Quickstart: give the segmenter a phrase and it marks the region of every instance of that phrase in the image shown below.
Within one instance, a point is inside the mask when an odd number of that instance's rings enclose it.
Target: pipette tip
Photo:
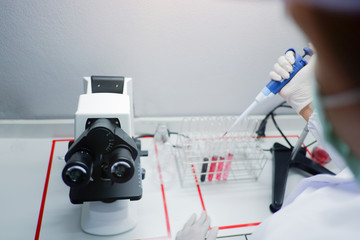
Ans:
[[[227,130],[223,135],[222,138],[226,136],[228,132]]]

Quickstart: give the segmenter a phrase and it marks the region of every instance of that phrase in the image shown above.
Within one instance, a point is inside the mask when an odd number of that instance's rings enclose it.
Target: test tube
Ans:
[[[222,172],[223,170],[224,162],[225,158],[224,157],[220,157],[219,159],[217,171],[216,178],[219,182],[221,179]]]
[[[223,180],[225,180],[225,182],[228,178],[229,172],[230,171],[231,165],[233,158],[233,154],[229,153],[227,157],[227,160],[225,164],[225,167],[223,175]]]
[[[218,157],[216,156],[212,156],[212,160],[210,166],[210,170],[208,176],[208,181],[212,181],[214,173],[215,172],[217,163],[216,162]]]
[[[201,182],[204,182],[206,179],[206,174],[208,166],[208,161],[210,160],[206,157],[204,158],[203,159],[202,168],[201,172],[201,176],[200,178]]]

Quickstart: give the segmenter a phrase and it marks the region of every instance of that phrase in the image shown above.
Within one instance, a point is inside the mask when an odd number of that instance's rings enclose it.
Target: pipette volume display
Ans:
[[[303,58],[308,55],[310,56],[313,55],[313,51],[310,48],[307,47],[303,48],[304,52],[303,56],[299,55],[293,48],[288,49],[285,53],[289,51],[293,51],[295,56],[295,61],[293,65],[293,70],[290,74],[290,77],[286,79],[283,79],[280,81],[271,80],[260,92],[256,97],[254,101],[251,104],[238,118],[231,126],[223,135],[222,137],[224,137],[237,125],[246,117],[256,108],[256,106],[275,95],[296,75],[298,71],[302,69],[307,63],[307,61]]]

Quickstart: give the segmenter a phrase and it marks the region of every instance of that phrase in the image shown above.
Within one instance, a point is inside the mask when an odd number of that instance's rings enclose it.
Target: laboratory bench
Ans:
[[[172,135],[169,140],[171,145],[156,141],[152,138],[141,138],[142,150],[148,151],[148,156],[141,158],[141,167],[146,170],[143,186],[143,195],[139,201],[131,201],[130,209],[137,223],[135,228],[123,234],[104,237],[92,235],[83,232],[80,227],[81,205],[70,204],[69,195],[69,187],[65,185],[61,177],[61,173],[65,164],[64,157],[68,148],[68,142],[73,139],[73,120],[51,120],[0,121],[0,147],[2,155],[0,166],[1,198],[0,239],[78,239],[127,239],[153,240],[158,239],[175,239],[176,233],[194,212],[199,216],[204,209],[211,218],[211,225],[219,227],[218,239],[247,239],[262,221],[272,214],[269,208],[272,197],[272,156],[269,150],[275,142],[286,144],[276,129],[270,123],[267,129],[267,137],[260,140],[266,159],[261,173],[255,181],[215,181],[205,183],[195,178],[192,184],[184,186],[179,174],[175,151],[171,146],[177,143],[177,135]],[[154,133],[159,124],[164,124],[172,131],[180,131],[181,118],[137,118],[135,122],[135,136],[145,133]],[[299,116],[290,115],[288,116],[279,116],[279,124],[291,142],[295,143],[305,124]],[[298,171],[290,171],[286,191],[286,196],[305,175]],[[314,138],[309,134],[305,140],[305,144],[312,142]],[[329,163],[329,167],[336,171],[336,167]]]

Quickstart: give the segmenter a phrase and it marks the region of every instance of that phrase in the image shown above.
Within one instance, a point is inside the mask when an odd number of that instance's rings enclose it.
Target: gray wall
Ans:
[[[278,0],[60,0],[39,0],[0,0],[0,82],[0,119],[27,119],[72,118],[76,109],[79,94],[83,92],[82,77],[92,75],[122,75],[134,78],[134,90],[135,114],[138,117],[157,116],[208,115],[231,115],[242,112],[268,80],[268,74],[278,56],[291,46],[301,50],[306,42],[300,31],[286,13],[282,1]],[[255,113],[264,113],[275,103],[270,103],[259,108]]]

